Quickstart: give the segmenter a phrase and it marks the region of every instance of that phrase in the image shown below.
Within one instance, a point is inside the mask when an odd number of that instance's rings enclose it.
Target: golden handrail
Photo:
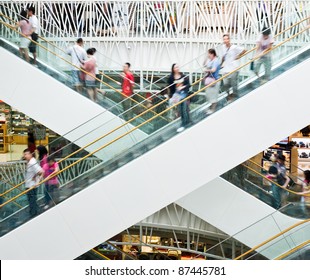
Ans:
[[[123,254],[130,258],[134,260],[137,260],[137,257],[129,254],[129,253],[124,251],[124,250],[120,248],[116,245],[115,245],[109,241],[104,242],[108,244],[111,246],[116,249],[116,250],[122,254]],[[131,234],[130,236],[132,236]]]
[[[310,240],[309,240],[307,241],[306,241],[302,243],[294,248],[283,254],[276,258],[274,259],[277,260],[281,260],[291,254],[309,244],[310,244]]]
[[[67,55],[66,51],[61,48],[52,42],[39,35],[38,36],[39,38],[49,44],[62,52]],[[99,74],[100,74],[109,79],[117,84],[119,84],[119,82],[107,75],[101,71],[99,69]],[[17,22],[6,15],[2,13],[0,13],[0,16],[2,16],[14,23],[16,24]],[[138,93],[134,93],[145,100],[144,101],[148,100],[143,96]]]
[[[106,260],[112,260],[110,259],[97,250],[93,249],[91,249],[91,251],[100,256]]]
[[[61,48],[57,45],[50,41],[39,35],[38,36],[39,38],[49,44],[62,52],[67,55],[66,51]],[[119,84],[119,82],[107,75],[101,71],[99,69],[99,74],[100,74],[104,76],[117,84]],[[17,22],[8,16],[0,12],[0,16],[2,16],[14,23],[18,23]],[[144,98],[144,97],[139,95],[140,97]],[[19,15],[18,13],[15,14]],[[121,76],[120,73],[119,75]]]
[[[284,189],[284,188],[276,182],[264,176],[257,171],[248,166],[244,164],[241,164],[245,167],[250,170],[254,173],[258,175],[264,179],[270,182],[280,188]],[[301,196],[310,196],[310,193],[308,194],[305,193],[305,194],[297,192],[295,192],[289,189],[285,189],[287,191],[293,194]]]
[[[254,169],[244,164],[241,164],[245,167],[250,170],[254,173],[258,175],[264,179],[270,182],[278,187],[283,189],[293,194],[300,196],[308,196],[306,197],[310,196],[310,193],[296,192],[286,188],[284,188],[276,182],[264,176]]]
[[[14,187],[14,184],[10,183],[12,182],[6,181],[1,180],[2,182],[2,183],[10,185]],[[13,201],[14,204],[21,209],[22,207],[20,204],[15,201]],[[4,199],[5,198],[7,197],[3,195]],[[21,191],[20,188],[19,191]],[[1,194],[0,197],[2,196]]]
[[[128,121],[122,125],[111,131],[111,133],[108,133],[96,139],[87,145],[81,148],[59,161],[59,163],[83,150],[91,145],[95,143],[114,132],[120,128],[124,126],[133,121],[147,112],[153,108],[155,108],[160,105],[164,103],[166,101],[163,101],[151,107],[144,112],[141,113],[135,117]],[[231,74],[238,71],[245,66],[255,60],[255,58],[250,61],[239,67],[230,73],[227,74],[223,76],[219,79],[208,86],[206,86],[198,91],[191,96],[193,96],[199,93],[210,86],[212,86],[218,81],[220,81],[227,77]],[[306,20],[308,20],[310,17],[308,17],[304,19],[284,30],[286,31],[292,28]],[[0,196],[1,196],[22,185],[24,181],[11,189],[7,190],[7,192],[0,194]],[[266,53],[272,52],[273,48],[267,51]],[[16,32],[20,33],[21,35],[25,37],[25,36],[13,28]],[[5,14],[4,16],[13,21],[13,20],[8,17]],[[294,36],[290,38],[285,41],[288,41],[292,38],[294,38]],[[278,34],[275,37],[279,35],[285,31],[283,31]],[[169,108],[173,108],[176,106],[173,106]],[[46,49],[43,45],[42,47]],[[181,103],[180,101],[177,105]],[[32,41],[31,39],[28,40]],[[70,62],[67,63],[71,64]],[[160,115],[161,117],[161,114],[157,114]]]
[[[238,260],[258,249],[263,246],[274,240],[285,233],[303,224],[310,222],[310,219],[308,219],[299,222],[291,226],[270,238],[263,242],[258,245],[255,246],[251,249],[237,257],[233,260]]]
[[[308,20],[309,18],[310,17],[306,18],[298,22],[283,30],[274,36],[275,39],[277,37],[289,30],[298,25],[304,21]],[[247,51],[241,56],[240,57],[238,60],[250,53],[256,50],[258,48],[256,47],[252,48],[252,49]],[[193,83],[192,86],[193,86],[200,82],[204,79],[204,78],[205,77],[201,78]]]
[[[183,99],[177,103],[155,115],[138,125],[132,128],[123,134],[110,141],[102,146],[91,152],[87,155],[73,163],[67,166],[63,169],[54,174],[53,177],[58,175],[68,169],[85,159],[91,156],[99,151],[103,149],[136,130],[147,123],[151,122],[154,119],[171,110],[179,105],[184,102],[186,102],[191,98],[207,88],[212,86],[221,81],[230,75],[238,71],[245,66],[249,65],[252,62],[258,59],[260,56],[252,59],[247,62],[241,66],[240,66],[233,71],[225,75],[206,86],[197,91],[190,96]],[[167,101],[163,100],[135,117],[116,128],[102,136],[103,137],[98,138],[99,140],[106,136],[127,125],[132,121],[137,118]],[[265,54],[266,54],[274,50],[301,34],[305,31],[309,29],[308,27],[300,31],[284,41],[277,45],[269,49]],[[47,179],[43,179],[41,182],[34,186],[17,195],[16,197],[9,200],[1,204],[0,208],[14,200],[45,182],[51,178]],[[96,142],[98,141],[96,140],[90,144],[91,145]],[[84,149],[83,147],[79,150]]]
[[[266,171],[269,171],[264,167],[262,166],[250,159],[248,161],[260,168]],[[290,174],[290,176],[293,176],[299,180],[302,180],[302,178],[301,178],[296,175]]]
[[[144,99],[142,103],[140,103],[133,98],[126,96],[123,92],[119,90],[99,79],[95,76],[83,69],[76,66],[66,59],[60,56],[56,53],[50,50],[44,46],[28,37],[17,30],[12,26],[7,23],[0,20],[0,24],[1,23],[10,29],[37,45],[41,48],[57,57],[73,67],[87,75],[90,76],[101,83],[102,84],[110,88],[121,95],[123,97],[141,106],[145,109],[149,109],[143,104],[141,104],[145,101],[147,101],[147,99],[142,96],[140,97]],[[158,115],[155,111],[150,110],[153,114]],[[161,116],[164,120],[168,120],[165,117]]]

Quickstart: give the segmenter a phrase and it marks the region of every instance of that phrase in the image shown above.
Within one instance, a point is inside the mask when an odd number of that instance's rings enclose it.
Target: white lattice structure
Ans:
[[[41,35],[56,43],[60,48],[65,48],[78,37],[82,36],[89,46],[94,46],[101,53],[99,61],[102,68],[119,70],[122,63],[129,60],[135,70],[144,71],[169,71],[171,64],[175,62],[182,64],[188,63],[182,70],[192,72],[198,69],[204,59],[203,55],[208,48],[217,46],[221,42],[223,33],[231,33],[233,41],[244,46],[248,49],[254,46],[257,37],[263,27],[270,26],[274,35],[309,15],[309,0],[226,0],[222,1],[214,0],[194,1],[190,0],[150,1],[125,0],[105,1],[86,0],[66,1],[60,0],[48,1],[44,0],[28,1],[9,1],[1,0],[1,9],[3,13],[17,20],[17,14],[28,5],[35,5],[42,26]],[[299,45],[309,40],[309,33],[306,38],[300,36],[290,46]],[[284,40],[297,30],[293,29],[277,38],[278,41]],[[202,55],[197,62],[187,63],[200,55]]]
[[[219,255],[215,255],[208,253],[204,253],[203,250],[199,249],[199,243],[209,243],[205,249],[210,249],[210,244],[214,244],[228,238],[226,234],[190,212],[176,204],[173,203],[158,211],[132,227],[124,231],[123,234],[127,234],[129,236],[122,242],[109,241],[113,244],[135,246],[142,246],[142,251],[151,252],[153,247],[155,253],[159,249],[172,249],[190,253],[197,256],[211,257],[217,259],[225,259],[225,248],[228,248],[235,252],[235,246],[242,247],[243,245],[239,242],[231,238],[224,246],[225,247],[217,246],[223,250],[217,252]],[[158,234],[166,237],[171,236],[169,242],[152,243],[152,237]]]

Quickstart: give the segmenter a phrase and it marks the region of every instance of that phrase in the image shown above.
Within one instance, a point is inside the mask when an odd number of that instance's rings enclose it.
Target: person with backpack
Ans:
[[[49,156],[47,160],[47,163],[43,165],[44,177],[45,179],[49,179],[45,182],[45,204],[44,209],[46,209],[50,207],[54,204],[58,202],[58,193],[59,183],[57,175],[55,176],[59,170],[59,166],[54,157],[53,156]]]

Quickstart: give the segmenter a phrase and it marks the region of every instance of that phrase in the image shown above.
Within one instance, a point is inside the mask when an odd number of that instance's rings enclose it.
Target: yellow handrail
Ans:
[[[263,166],[262,166],[250,159],[248,161],[262,169],[264,169],[265,171],[269,171]],[[296,179],[301,180],[303,179],[295,175],[291,174],[288,175],[292,177],[294,176]]]
[[[45,50],[50,53],[62,60],[73,67],[84,73],[89,76],[90,76],[101,83],[110,88],[121,95],[123,98],[128,99],[133,102],[141,106],[145,109],[149,108],[143,104],[142,103],[148,100],[142,96],[140,97],[144,99],[141,103],[140,103],[133,98],[131,97],[126,96],[123,92],[119,90],[99,79],[95,76],[83,69],[76,66],[66,59],[60,56],[56,53],[50,50],[44,46],[26,36],[12,26],[0,20],[0,24],[1,23],[10,29],[17,33],[23,37],[27,38],[27,39]],[[158,114],[154,111],[151,110],[149,111],[156,115]],[[168,120],[167,119],[161,116],[164,120]]]
[[[291,254],[302,248],[307,245],[310,244],[310,240],[306,241],[302,243],[294,248],[283,254],[276,258],[274,259],[277,260],[281,260]]]
[[[298,25],[304,21],[308,20],[309,18],[310,17],[306,18],[298,22],[283,30],[274,36],[275,39],[277,37],[289,30]],[[252,49],[247,51],[241,56],[240,56],[239,60],[240,59],[245,56],[254,51],[258,48],[256,47],[252,48]],[[205,77],[201,78],[193,83],[192,86],[193,86],[200,82],[204,79],[204,78]]]
[[[107,257],[98,251],[94,249],[91,249],[91,251],[98,255],[107,260],[111,260],[111,259]]]
[[[166,101],[163,101],[159,103],[149,108],[149,109],[128,121],[123,125],[120,126],[113,130],[109,133],[102,136],[96,139],[87,145],[81,148],[74,152],[70,155],[67,156],[58,162],[61,162],[83,150],[91,145],[95,143],[114,132],[120,128],[135,120],[136,119],[153,108],[155,108],[165,102]],[[255,60],[256,59],[252,59],[251,61],[238,68],[222,77],[218,80],[219,81],[233,73],[240,70],[242,68],[251,62]],[[292,28],[306,20],[310,18],[308,17],[298,22],[286,29],[284,30],[286,31]],[[1,196],[22,185],[24,181],[13,188],[8,190],[4,193],[0,194],[0,196]],[[193,96],[200,92],[208,87],[209,86],[206,86],[192,95]],[[8,17],[7,16],[2,14],[2,15],[6,17],[10,20],[14,21]],[[285,31],[283,31],[278,34],[275,37],[279,35]],[[292,38],[290,38],[285,41],[288,41]],[[272,50],[271,48],[267,53]],[[24,35],[20,33],[21,35],[25,37]],[[43,45],[42,47],[46,49]],[[171,108],[172,108],[176,106],[172,106]],[[36,43],[38,42],[32,41]],[[218,81],[213,82],[215,83]],[[70,61],[69,64],[71,64]],[[210,84],[213,85],[213,84],[214,83]]]
[[[274,240],[280,236],[293,229],[303,224],[310,222],[310,219],[308,219],[299,222],[291,226],[270,238],[256,246],[244,253],[234,259],[234,260],[238,260],[246,256],[256,250],[260,248],[265,245]]]
[[[190,96],[187,97],[177,103],[166,109],[160,112],[157,116],[155,115],[149,119],[142,123],[134,127],[125,133],[119,136],[93,151],[87,155],[73,163],[67,166],[63,169],[53,175],[54,178],[56,176],[80,162],[117,141],[127,135],[149,122],[161,115],[176,107],[182,103],[185,102],[191,98],[207,88],[212,86],[224,79],[233,73],[238,71],[245,66],[249,65],[253,61],[254,61],[260,57],[255,57],[233,71],[227,74],[222,76],[222,77],[197,91]],[[123,126],[128,125],[131,121],[140,116],[146,113],[150,110],[166,102],[166,100],[163,100],[135,117],[109,132],[99,139],[99,140],[108,135],[112,133]],[[296,37],[300,34],[309,29],[308,27],[300,31],[284,41],[277,45],[269,49],[265,54],[270,52]],[[16,197],[9,200],[1,204],[0,208],[14,200],[22,195],[35,188],[48,180],[46,178],[39,183],[31,188],[30,188],[16,196]]]
[[[52,42],[39,35],[38,36],[39,38],[52,46],[59,50],[65,54],[67,54],[65,50],[64,50]],[[99,69],[99,74],[103,75],[104,76],[114,82],[118,84],[119,84],[119,82],[107,75],[101,71]],[[6,15],[2,13],[0,13],[0,16],[2,16],[14,23],[18,23],[16,21]],[[145,97],[141,96],[139,97],[143,97],[143,98]]]
[[[10,183],[12,182],[0,180],[5,184],[6,184],[10,185],[14,187],[14,184]],[[15,201],[12,202],[18,207],[21,208],[23,207],[18,203]],[[6,198],[6,196],[3,197]],[[21,191],[20,188],[19,190]],[[2,196],[1,194],[0,196]]]
[[[261,166],[257,163],[254,161],[250,159],[247,161],[249,161],[255,165],[267,171],[268,171],[265,167]],[[296,175],[294,175],[290,173],[289,177],[290,176],[291,177],[295,177],[297,179],[302,181],[302,178],[301,178]],[[292,163],[290,164],[294,166]],[[300,168],[298,166],[295,167]]]
[[[108,244],[123,254],[127,256],[132,259],[137,260],[137,257],[129,254],[130,253],[126,252],[122,249],[118,247],[109,241],[104,242]]]
[[[283,187],[276,182],[270,179],[265,177],[257,171],[254,169],[244,164],[241,164],[253,172],[257,174],[265,179],[269,181],[278,187],[283,189]],[[287,191],[293,194],[295,194],[301,196],[310,196],[310,192],[309,194],[307,194],[303,192],[295,192],[289,189],[284,189]],[[267,171],[263,166],[261,166],[257,163],[249,159],[248,161],[263,169]]]
[[[38,36],[39,38],[49,44],[62,52],[67,55],[66,51],[61,48],[52,42],[39,35]],[[119,84],[119,82],[107,75],[101,71],[99,69],[99,74],[100,74],[112,81],[116,83],[117,84]],[[2,13],[0,13],[0,15],[4,17],[12,22],[16,24],[17,22],[6,15]],[[137,95],[145,100],[147,99],[143,96],[137,93],[136,93]]]
[[[264,176],[254,169],[244,164],[241,164],[245,167],[250,170],[254,173],[258,175],[264,179],[270,182],[280,188],[284,189],[284,188],[276,182]],[[310,196],[310,193],[306,194],[308,193],[301,193],[293,191],[289,189],[285,189],[287,191],[293,194],[301,196]]]

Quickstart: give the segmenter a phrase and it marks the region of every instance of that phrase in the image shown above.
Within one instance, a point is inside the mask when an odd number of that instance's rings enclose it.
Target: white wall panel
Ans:
[[[48,211],[48,215],[43,214],[7,234],[0,239],[0,258],[5,259],[12,256],[7,254],[8,250],[16,251],[14,258],[24,258],[25,254],[19,254],[19,246],[32,259],[56,259],[60,258],[72,259],[127,228],[135,224],[169,204],[174,202],[201,187],[221,174],[287,136],[310,123],[309,107],[310,99],[307,76],[310,68],[310,59],[302,63],[262,86],[218,112],[133,161]],[[53,228],[57,233],[49,237],[49,242],[45,241],[45,236],[50,234],[48,227],[51,221],[50,216],[59,213],[65,219],[66,225],[61,221],[53,220]],[[58,233],[64,231],[64,227],[71,230],[61,236],[62,240],[61,245],[58,241]],[[16,243],[13,240],[20,240],[21,236],[27,241],[27,245]],[[223,199],[222,194],[218,194],[214,199],[214,203]],[[258,201],[257,208],[253,206],[253,211],[260,211],[262,204]],[[244,203],[236,195],[234,204]],[[274,126],[274,118],[278,120]],[[31,246],[34,250],[28,251]],[[290,111],[290,116],[285,111]],[[241,214],[242,205],[239,210]],[[40,236],[36,235],[40,231]],[[53,246],[53,250],[48,249]]]

